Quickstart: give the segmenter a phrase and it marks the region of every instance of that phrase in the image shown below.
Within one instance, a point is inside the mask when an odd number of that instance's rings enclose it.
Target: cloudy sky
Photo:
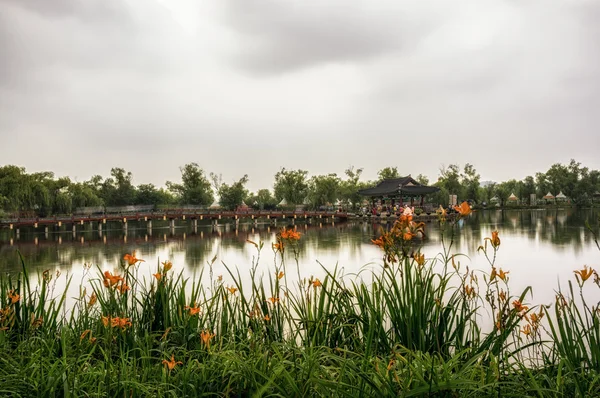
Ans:
[[[521,178],[572,158],[600,170],[600,0],[205,0],[0,0],[0,164],[18,164],[30,171],[50,170],[82,181],[97,173],[107,177],[112,166],[132,171],[136,183],[152,182],[161,187],[166,180],[179,180],[179,165],[196,161],[204,170],[222,173],[225,183],[249,174],[251,190],[272,186],[274,174],[282,167],[308,169],[311,174],[342,173],[350,165],[365,168],[364,177],[371,179],[383,167],[396,165],[402,174],[425,174],[435,180],[441,165],[473,163],[485,181]]]

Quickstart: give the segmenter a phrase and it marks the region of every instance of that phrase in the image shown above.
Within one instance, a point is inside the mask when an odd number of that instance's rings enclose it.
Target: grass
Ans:
[[[530,289],[512,295],[508,276],[495,265],[501,245],[497,234],[483,241],[480,250],[490,263],[489,272],[462,271],[457,255],[451,253],[452,239],[437,258],[424,259],[413,244],[424,227],[404,216],[375,243],[382,247],[384,264],[380,271],[366,271],[354,282],[340,276],[337,269],[325,270],[325,279],[301,279],[297,261],[289,260],[296,252],[299,234],[284,230],[278,234],[273,265],[266,277],[257,273],[264,244],[249,242],[258,250],[250,268],[251,284],[244,285],[238,270],[227,270],[234,285],[226,285],[211,273],[215,258],[207,266],[210,283],[203,285],[200,278],[189,280],[172,270],[170,261],[160,264],[149,281],[139,269],[148,266],[132,256],[123,261],[116,276],[98,269],[98,277],[91,277],[91,291],[80,288],[80,297],[67,305],[66,292],[55,292],[56,275],[42,274],[39,285],[32,287],[25,263],[19,276],[0,276],[0,348],[0,396],[87,397],[206,396],[225,397],[388,396],[473,397],[490,396],[585,397],[600,395],[600,328],[598,304],[589,305],[583,290],[600,288],[597,272],[581,270],[563,293],[558,287],[556,303],[549,308],[526,304]],[[490,330],[482,330],[481,320],[484,315],[493,320]],[[445,226],[448,235],[455,232],[452,223]],[[292,282],[294,272],[299,282]]]

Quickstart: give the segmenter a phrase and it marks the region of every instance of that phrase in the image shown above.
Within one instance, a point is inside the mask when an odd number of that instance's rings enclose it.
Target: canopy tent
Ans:
[[[281,200],[277,206],[287,206],[288,204],[288,203],[285,198]]]
[[[511,194],[508,198],[509,201],[516,201],[518,200],[517,196],[513,193],[511,193]]]
[[[216,209],[221,208],[220,204],[219,204],[218,200],[214,199],[216,200],[209,206],[209,209]]]
[[[549,192],[542,198],[545,199],[555,199],[555,197]]]
[[[555,199],[560,200],[567,200],[567,198],[562,192],[562,191],[557,195],[556,195]]]
[[[245,203],[246,202],[242,200],[241,205],[240,203],[239,208],[246,208],[250,207]]]

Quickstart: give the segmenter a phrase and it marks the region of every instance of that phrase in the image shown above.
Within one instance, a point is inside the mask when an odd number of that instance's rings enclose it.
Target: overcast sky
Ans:
[[[0,0],[0,164],[18,164],[30,171],[48,170],[83,181],[95,174],[108,176],[112,167],[122,167],[133,173],[135,184],[151,182],[163,187],[165,180],[180,180],[179,165],[196,161],[205,171],[222,173],[225,183],[249,174],[251,190],[272,186],[275,173],[282,167],[307,169],[312,175],[333,172],[340,174],[349,166],[364,167],[364,177],[371,180],[382,167],[397,166],[401,174],[424,174],[435,180],[441,165],[472,163],[485,180],[518,179],[574,158],[590,168],[600,168],[600,1],[596,0],[205,0]]]

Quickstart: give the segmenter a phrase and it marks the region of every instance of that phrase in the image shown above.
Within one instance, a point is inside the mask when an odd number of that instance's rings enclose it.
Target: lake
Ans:
[[[83,229],[74,234],[70,231],[52,232],[47,236],[32,229],[22,229],[18,240],[10,230],[0,231],[0,268],[3,272],[16,273],[21,269],[18,251],[34,275],[47,269],[62,272],[58,284],[64,283],[64,275],[74,276],[70,292],[75,296],[85,271],[84,264],[96,265],[102,270],[115,270],[124,254],[136,251],[137,257],[145,260],[139,271],[150,278],[160,261],[171,260],[176,271],[183,271],[185,276],[196,277],[204,271],[203,278],[208,278],[208,262],[216,256],[212,269],[214,276],[223,275],[225,284],[232,283],[224,264],[239,271],[244,281],[249,279],[248,271],[257,252],[254,246],[246,241],[265,242],[260,258],[259,268],[267,274],[274,271],[274,254],[271,247],[278,229],[285,225],[279,222],[278,226],[243,224],[236,230],[233,224],[219,226],[199,225],[197,231],[193,231],[189,222],[179,221],[174,230],[156,221],[150,234],[143,223],[130,222],[127,234],[115,224],[112,230],[109,225],[101,232]],[[502,240],[496,265],[509,272],[511,289],[514,295],[530,284],[535,295],[527,300],[536,304],[550,304],[560,283],[564,289],[568,279],[573,279],[573,271],[587,265],[600,271],[600,252],[593,240],[593,235],[584,227],[587,221],[598,231],[598,210],[581,210],[569,208],[541,210],[484,210],[475,212],[466,219],[458,221],[455,227],[452,252],[466,254],[460,260],[462,268],[490,270],[484,256],[476,250],[495,229]],[[379,270],[382,265],[382,253],[371,241],[379,236],[385,224],[351,221],[342,223],[314,224],[297,223],[296,228],[303,234],[298,246],[298,269],[292,252],[286,252],[286,272],[293,276],[325,278],[324,267],[332,271],[337,266],[347,278],[353,278],[363,269]],[[435,257],[442,249],[442,236],[438,222],[428,222],[426,227],[427,238],[418,243],[427,258]],[[445,230],[444,237],[446,244],[450,241],[451,231]],[[598,288],[589,293],[597,300]]]

